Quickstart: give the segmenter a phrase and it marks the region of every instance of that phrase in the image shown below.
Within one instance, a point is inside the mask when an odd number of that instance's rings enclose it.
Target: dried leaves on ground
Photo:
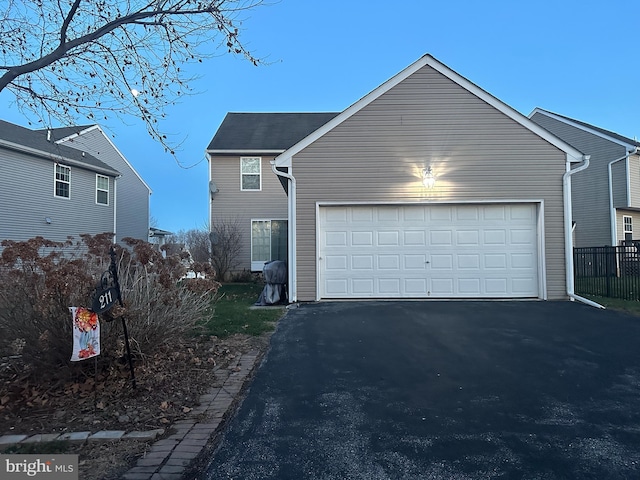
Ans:
[[[161,350],[135,361],[136,389],[132,388],[128,362],[123,358],[94,375],[86,374],[81,378],[62,380],[63,375],[58,375],[51,382],[34,380],[21,369],[19,356],[0,359],[0,435],[15,434],[61,433],[79,431],[122,430],[126,431],[164,429],[168,433],[173,422],[191,415],[192,409],[198,405],[198,397],[220,383],[220,369],[225,369],[234,359],[250,350],[264,351],[268,343],[268,334],[258,337],[235,335],[223,340],[213,336],[174,346],[171,350]],[[67,446],[66,453],[79,453],[81,478],[86,479],[118,478],[149,446],[143,442],[128,441],[105,444],[85,445],[82,449],[72,445]]]

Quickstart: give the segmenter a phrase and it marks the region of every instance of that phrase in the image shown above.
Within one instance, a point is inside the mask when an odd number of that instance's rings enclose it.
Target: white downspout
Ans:
[[[571,163],[567,161],[565,174],[563,176],[564,215],[565,227],[565,246],[566,284],[567,294],[571,301],[577,300],[593,307],[604,309],[605,307],[597,303],[575,294],[574,289],[574,268],[573,257],[572,212],[571,189],[571,176],[585,169],[589,166],[590,155],[584,155],[582,164],[575,169],[571,169]]]
[[[290,303],[297,303],[296,264],[296,180],[293,175],[277,170],[275,161],[271,161],[272,171],[278,176],[288,179],[290,187],[288,193],[288,282],[288,299]]]
[[[638,147],[635,147],[634,149],[627,151],[625,155],[608,163],[608,176],[609,198],[610,218],[611,240],[611,246],[617,246],[617,217],[614,205],[613,193],[612,174],[612,166],[613,164],[623,160],[628,160],[629,156],[638,152]],[[630,205],[630,192],[628,187],[627,192],[628,197],[627,200],[627,204]],[[627,166],[627,184],[629,187],[629,169]]]
[[[117,243],[117,180],[122,177],[119,175],[115,177],[114,178],[114,184],[113,207],[114,215],[113,226],[113,244]]]

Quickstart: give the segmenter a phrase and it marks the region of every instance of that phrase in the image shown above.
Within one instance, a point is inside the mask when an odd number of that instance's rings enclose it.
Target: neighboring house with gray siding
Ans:
[[[530,119],[586,154],[590,155],[590,167],[576,174],[572,180],[572,211],[574,223],[575,247],[588,247],[620,244],[624,240],[640,239],[640,155],[638,151],[640,145],[637,141],[569,117],[536,108],[530,115]]]
[[[427,54],[340,113],[332,117],[292,145],[266,151],[248,142],[234,145],[232,153],[217,166],[219,158],[211,158],[211,178],[215,183],[211,218],[214,223],[217,210],[229,214],[240,211],[246,219],[270,216],[273,209],[256,194],[253,201],[242,186],[243,174],[251,175],[258,164],[262,189],[268,184],[278,202],[276,215],[287,220],[288,297],[290,301],[377,298],[510,298],[562,299],[573,297],[571,215],[563,195],[570,195],[570,181],[563,180],[565,172],[586,166],[584,154]],[[286,198],[276,191],[280,181],[286,186]],[[241,162],[244,158],[262,158],[259,164]],[[256,178],[249,178],[246,185],[258,185]]]
[[[135,197],[137,203],[127,206],[121,198],[131,198],[122,183],[133,171],[128,169],[126,164],[118,162],[106,144],[99,148],[82,148],[79,142],[71,142],[63,138],[65,129],[43,130],[33,130],[0,120],[0,162],[4,168],[0,182],[0,240],[8,239],[22,241],[38,236],[57,241],[64,241],[70,236],[76,239],[82,234],[117,233],[119,239],[126,235],[146,240],[148,236],[148,186],[144,197]],[[122,235],[118,230],[121,224],[117,217],[129,207],[141,212],[138,220],[143,227],[129,230],[123,226]]]
[[[121,173],[114,184],[116,221],[115,230],[117,242],[121,242],[123,238],[129,237],[142,240],[148,240],[150,236],[149,223],[150,215],[149,204],[150,196],[152,192],[150,188],[130,163],[105,133],[99,125],[91,125],[53,129],[50,133],[57,144],[67,146],[85,152],[98,158]]]

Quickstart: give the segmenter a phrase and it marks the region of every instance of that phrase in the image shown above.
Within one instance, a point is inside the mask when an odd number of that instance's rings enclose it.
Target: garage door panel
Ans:
[[[456,244],[460,246],[479,246],[479,232],[476,230],[458,230],[456,233]]]
[[[338,271],[342,272],[346,272],[349,258],[347,255],[328,255],[325,259],[325,268],[328,270]]]
[[[374,236],[373,232],[366,231],[364,232],[352,232],[351,237],[351,245],[354,246],[364,247],[369,246],[373,246],[373,240]]]
[[[406,255],[403,255],[403,268],[410,271],[419,270],[424,271],[426,267],[427,263],[427,258],[426,254],[410,254]]]
[[[401,282],[401,278],[382,278],[378,280],[378,287],[377,296],[386,297],[388,296],[393,297],[401,295],[401,287],[400,289]]]
[[[482,292],[481,287],[482,281],[478,278],[459,278],[457,281],[457,287],[458,285],[457,293],[462,296],[471,297],[479,296]]]
[[[432,296],[448,297],[454,295],[454,280],[451,278],[447,278],[431,277],[431,288]]]
[[[378,268],[381,270],[387,270],[400,271],[400,255],[399,254],[395,255],[377,255],[378,263]]]
[[[400,235],[398,231],[382,231],[378,232],[377,239],[377,245],[382,246],[400,246]]]
[[[404,290],[408,296],[415,297],[426,297],[428,291],[426,278],[405,278],[404,281]]]
[[[450,230],[430,230],[429,233],[430,242],[430,246],[453,246],[453,232]]]
[[[332,231],[330,232],[325,232],[324,237],[325,235],[325,242],[326,246],[331,247],[347,247],[347,233],[343,231]]]
[[[409,246],[426,247],[426,233],[423,229],[418,231],[405,231],[403,234],[404,246]]]
[[[353,255],[351,258],[352,270],[362,270],[373,271],[374,267],[374,257],[371,255]]]
[[[539,267],[536,205],[532,204],[498,205],[430,205],[321,207],[319,225],[319,266],[320,298],[486,298],[537,297],[539,285],[538,272]]]

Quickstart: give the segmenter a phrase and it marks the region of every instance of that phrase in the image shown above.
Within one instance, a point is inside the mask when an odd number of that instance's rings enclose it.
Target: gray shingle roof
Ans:
[[[284,151],[304,138],[335,117],[340,112],[325,112],[321,113],[228,113],[209,144],[207,150],[242,151],[253,150],[257,151],[276,150]]]
[[[545,110],[539,109],[540,110],[550,113],[554,115],[565,119],[576,124],[580,125],[598,132],[602,134],[610,137],[633,146],[640,147],[640,142],[634,139],[629,138],[616,133],[593,125],[573,118],[569,117]]]
[[[44,156],[52,155],[50,156],[62,157],[79,166],[83,166],[88,169],[93,170],[97,170],[107,174],[118,175],[119,172],[95,157],[73,148],[57,144],[54,141],[56,136],[52,137],[51,141],[47,140],[47,130],[33,130],[0,120],[0,145],[5,148],[12,148],[2,142],[6,142],[38,151]],[[79,127],[72,127],[74,132]],[[59,131],[64,129],[53,129],[53,131]],[[57,138],[62,138],[66,135],[62,135]]]

